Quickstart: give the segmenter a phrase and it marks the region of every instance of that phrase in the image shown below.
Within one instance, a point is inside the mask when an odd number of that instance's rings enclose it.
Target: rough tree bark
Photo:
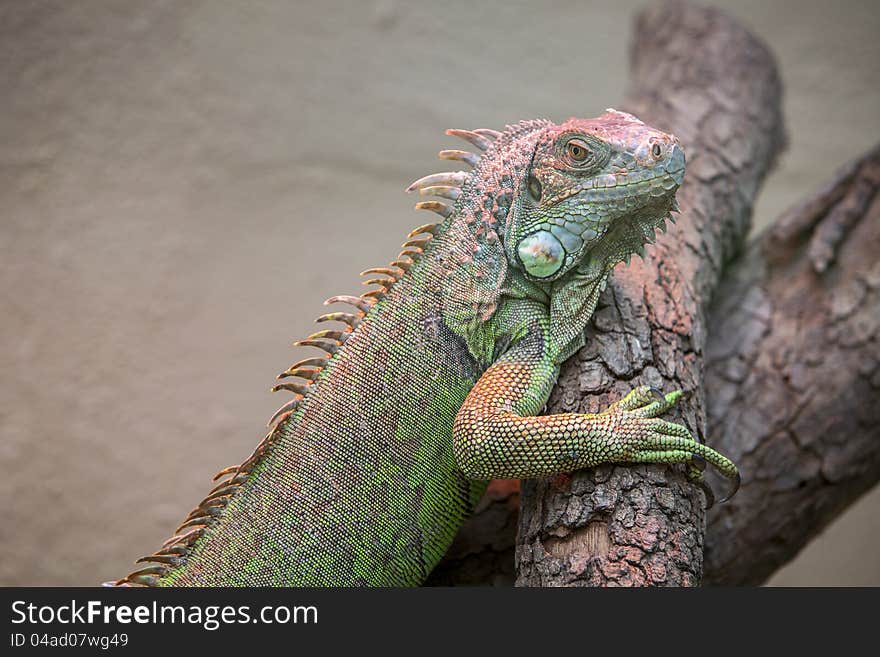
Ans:
[[[710,312],[705,383],[710,432],[715,445],[736,459],[745,475],[740,493],[730,502],[711,510],[706,538],[704,584],[759,584],[803,547],[845,507],[880,479],[880,295],[880,193],[880,144],[842,169],[826,186],[783,215],[727,270]],[[513,581],[512,555],[519,489],[513,481],[494,482],[478,513],[461,534],[435,577],[438,583],[507,584]]]
[[[720,449],[735,459],[747,479],[737,497],[712,511],[706,547],[705,582],[720,584],[759,584],[790,558],[850,503],[880,479],[880,260],[880,197],[880,145],[842,171],[829,185],[783,216],[749,248],[745,255],[727,272],[711,316],[706,378],[710,432]]]
[[[632,90],[624,107],[649,123],[681,138],[688,158],[688,174],[678,197],[682,212],[679,220],[641,262],[617,268],[588,332],[588,345],[565,365],[548,406],[547,412],[597,412],[643,382],[665,391],[679,388],[692,393],[670,417],[687,425],[698,435],[705,435],[702,366],[706,337],[706,308],[725,264],[739,248],[749,227],[753,199],[761,182],[784,143],[781,113],[781,89],[772,55],[755,37],[720,11],[669,2],[643,12],[638,20],[632,53]],[[605,466],[564,478],[524,481],[517,547],[518,585],[697,585],[702,577],[705,496],[686,480],[683,467],[639,466]],[[448,572],[441,568],[431,582],[444,583]],[[488,503],[496,511],[505,509],[504,500]],[[449,561],[463,561],[453,548]]]

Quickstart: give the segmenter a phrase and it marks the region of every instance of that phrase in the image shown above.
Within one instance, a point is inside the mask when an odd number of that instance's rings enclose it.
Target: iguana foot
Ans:
[[[722,454],[695,440],[686,427],[657,417],[674,406],[683,395],[682,391],[678,390],[660,396],[648,386],[639,386],[596,417],[610,420],[609,432],[590,440],[596,452],[607,454],[609,461],[640,463],[689,463],[689,478],[699,481],[702,487],[702,469],[696,463],[709,463],[733,483],[732,490],[722,501],[728,500],[739,487],[740,476],[734,463]],[[707,491],[710,507],[712,502],[711,491]]]

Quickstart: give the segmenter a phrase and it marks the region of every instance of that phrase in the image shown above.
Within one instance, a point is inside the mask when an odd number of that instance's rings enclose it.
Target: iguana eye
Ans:
[[[659,144],[655,143],[653,146],[652,150],[652,154],[655,159],[659,159],[661,157],[662,151],[661,147]]]
[[[585,161],[590,156],[591,152],[586,143],[577,139],[571,139],[566,145],[566,151],[568,155],[574,162],[581,163]]]

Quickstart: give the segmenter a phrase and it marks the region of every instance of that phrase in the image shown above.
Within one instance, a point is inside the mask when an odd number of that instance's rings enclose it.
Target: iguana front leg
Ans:
[[[683,393],[676,391],[657,397],[648,386],[639,387],[601,413],[536,416],[545,404],[560,368],[547,357],[547,320],[542,318],[531,321],[525,335],[484,373],[469,394],[457,415],[453,430],[454,452],[459,466],[467,476],[477,479],[544,477],[595,466],[607,462],[654,463],[686,463],[698,455],[717,468],[723,475],[736,481],[739,476],[735,464],[716,451],[696,441],[684,426],[658,418],[679,400]]]

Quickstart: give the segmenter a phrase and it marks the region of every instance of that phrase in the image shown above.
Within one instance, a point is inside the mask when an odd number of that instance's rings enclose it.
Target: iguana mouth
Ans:
[[[620,200],[626,200],[630,205],[633,201],[644,200],[639,206],[652,205],[654,200],[673,195],[676,189],[680,186],[684,173],[684,169],[670,173],[666,172],[648,177],[644,177],[638,173],[624,176],[603,176],[603,178],[613,179],[613,183],[609,180],[598,181],[597,185],[581,191],[580,196],[586,201],[599,203]],[[628,207],[633,209],[633,204]]]

